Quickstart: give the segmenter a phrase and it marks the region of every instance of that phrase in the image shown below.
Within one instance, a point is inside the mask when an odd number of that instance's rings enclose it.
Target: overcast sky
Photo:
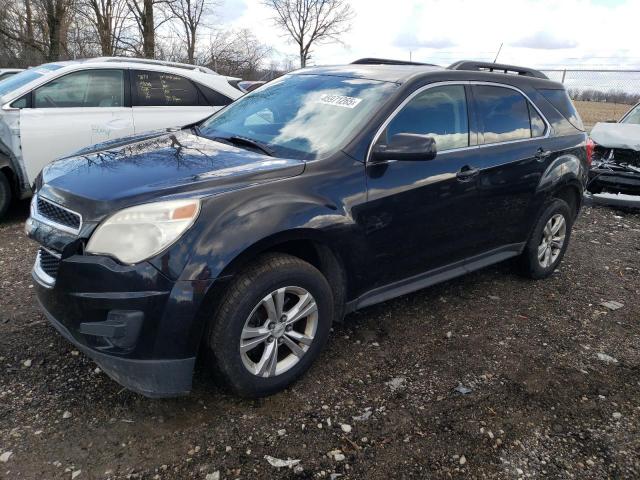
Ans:
[[[640,0],[387,0],[351,0],[355,14],[351,31],[343,37],[344,45],[336,44],[319,45],[314,48],[311,64],[329,64],[346,63],[358,58],[370,56],[401,59],[410,59],[447,65],[458,59],[493,60],[501,43],[504,45],[497,62],[522,64],[543,68],[569,66],[619,68],[640,68]],[[271,14],[258,0],[225,0],[221,9],[222,21],[234,27],[248,28],[263,42],[274,47],[277,54],[297,56],[296,46],[288,41],[269,21]]]

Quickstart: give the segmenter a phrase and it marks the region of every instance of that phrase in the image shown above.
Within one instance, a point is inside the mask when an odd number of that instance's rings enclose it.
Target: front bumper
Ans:
[[[77,347],[81,351],[94,360],[107,375],[126,388],[150,398],[160,398],[187,395],[191,389],[193,371],[195,363],[195,357],[182,359],[160,360],[142,360],[118,357],[97,351],[78,341],[65,326],[46,310],[43,304],[39,302],[45,315],[51,324],[57,329],[60,334]]]
[[[640,195],[640,173],[629,172],[622,170],[613,170],[605,168],[592,168],[589,172],[589,183],[588,190],[594,192],[605,190],[612,193],[620,193],[634,195]]]
[[[91,358],[112,378],[127,388],[149,397],[166,397],[186,394],[191,390],[192,373],[206,319],[200,312],[202,304],[215,282],[210,279],[183,281],[171,281],[149,262],[132,265],[122,265],[107,257],[82,254],[73,242],[65,242],[65,236],[53,235],[49,228],[30,220],[27,226],[28,234],[60,255],[54,272],[45,267],[52,274],[43,276],[37,260],[32,272],[37,298],[49,321],[65,337]],[[56,249],[58,243],[65,244],[64,248]]]

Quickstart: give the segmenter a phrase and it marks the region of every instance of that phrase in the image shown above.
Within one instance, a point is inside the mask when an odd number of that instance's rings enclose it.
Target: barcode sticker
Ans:
[[[354,108],[363,100],[358,98],[340,95],[324,94],[316,101],[319,103],[347,108]]]

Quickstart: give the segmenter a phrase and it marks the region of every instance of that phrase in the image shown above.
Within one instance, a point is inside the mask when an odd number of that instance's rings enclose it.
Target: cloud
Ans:
[[[247,8],[246,0],[223,0],[219,8],[216,8],[216,13],[221,23],[225,23],[232,22],[240,18],[244,15]]]
[[[528,35],[510,43],[511,46],[536,49],[558,49],[575,48],[578,44],[577,40],[556,36],[555,32],[543,31],[538,31],[530,35]]]
[[[419,39],[415,33],[403,31],[396,36],[393,42],[394,46],[405,49],[410,48],[414,49],[421,48],[429,48],[438,49],[451,47],[457,45],[452,39],[445,37],[436,37],[421,39]]]

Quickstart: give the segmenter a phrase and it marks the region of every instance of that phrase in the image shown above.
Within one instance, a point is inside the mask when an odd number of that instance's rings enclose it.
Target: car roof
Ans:
[[[338,65],[311,67],[298,70],[292,73],[301,75],[308,74],[337,76],[375,80],[379,81],[397,83],[402,83],[418,74],[424,74],[444,70],[442,67],[426,65],[395,65],[373,64],[369,65],[355,64],[349,64],[347,65]]]
[[[350,64],[346,65],[340,65],[313,67],[297,70],[291,74],[302,75],[325,75],[364,79],[395,83],[399,85],[411,82],[425,82],[430,79],[434,81],[477,81],[503,83],[516,86],[526,84],[539,88],[549,88],[560,89],[564,88],[562,84],[537,76],[480,70],[452,69],[433,65],[423,64]]]
[[[187,77],[195,81],[212,88],[229,97],[233,100],[243,95],[242,91],[232,86],[228,81],[233,80],[241,80],[234,77],[228,77],[221,75],[205,67],[199,67],[192,65],[142,59],[135,59],[124,57],[101,57],[97,58],[62,61],[47,63],[32,68],[36,70],[43,67],[56,65],[60,68],[48,71],[38,78],[8,93],[1,99],[3,103],[10,102],[23,95],[29,91],[53,79],[71,72],[88,69],[103,69],[108,68],[135,69],[166,72],[181,76]]]

